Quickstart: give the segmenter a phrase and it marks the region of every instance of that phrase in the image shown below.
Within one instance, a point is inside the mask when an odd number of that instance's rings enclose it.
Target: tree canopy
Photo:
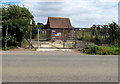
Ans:
[[[35,25],[35,21],[33,19],[34,17],[33,16],[27,8],[18,6],[19,5],[9,5],[6,7],[3,6],[2,9],[2,22],[3,20],[2,25],[3,26],[2,33],[2,38],[3,36],[2,42],[3,40],[3,44],[2,46],[4,47],[5,40],[7,39],[8,41],[8,45],[21,45],[21,41],[22,42],[24,38],[28,38],[29,33],[32,27],[30,26]],[[6,37],[6,29],[8,26],[8,34]],[[30,21],[32,18],[32,25],[30,25]]]

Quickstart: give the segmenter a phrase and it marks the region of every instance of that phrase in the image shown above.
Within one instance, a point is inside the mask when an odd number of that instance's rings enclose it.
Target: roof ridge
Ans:
[[[47,17],[49,18],[53,18],[64,19],[70,19],[70,18],[58,17]]]

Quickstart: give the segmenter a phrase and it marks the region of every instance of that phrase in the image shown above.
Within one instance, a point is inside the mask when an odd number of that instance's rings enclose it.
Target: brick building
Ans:
[[[45,28],[47,33],[46,34],[47,40],[66,40],[64,39],[68,40],[67,39],[71,38],[72,34],[72,31],[73,27],[72,26],[69,18],[65,18],[55,17],[48,17],[47,24],[44,28]]]

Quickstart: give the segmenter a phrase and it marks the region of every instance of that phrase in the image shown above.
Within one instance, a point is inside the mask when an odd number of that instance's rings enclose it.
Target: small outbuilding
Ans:
[[[66,40],[71,38],[72,34],[72,32],[73,28],[69,18],[54,17],[48,17],[47,24],[44,28],[46,29],[46,34],[47,40]]]

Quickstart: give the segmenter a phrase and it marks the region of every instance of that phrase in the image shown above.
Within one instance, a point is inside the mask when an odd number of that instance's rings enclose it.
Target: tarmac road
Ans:
[[[84,55],[77,52],[71,51],[66,52],[62,51],[41,52],[32,51],[5,51],[7,52],[3,52],[2,65],[3,65],[2,68],[3,72],[2,73],[2,78],[3,82],[117,82],[118,80],[118,56],[100,56]]]

